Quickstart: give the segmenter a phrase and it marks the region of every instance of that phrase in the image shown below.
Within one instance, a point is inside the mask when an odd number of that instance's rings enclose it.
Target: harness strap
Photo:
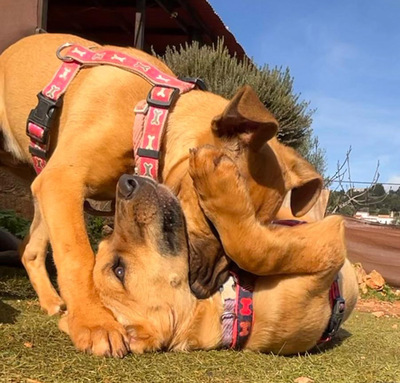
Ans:
[[[233,280],[233,287],[235,291],[234,297],[229,297],[224,300],[224,311],[221,317],[222,327],[223,327],[222,342],[222,346],[224,347],[238,350],[244,347],[251,333],[254,318],[253,301],[253,296],[255,276],[247,272],[238,269],[236,272],[231,271],[231,275]]]
[[[331,306],[332,312],[328,325],[318,343],[325,343],[331,340],[337,333],[343,321],[345,309],[345,299],[341,295],[337,276],[335,280],[332,284],[329,293],[329,298]]]
[[[111,50],[94,50],[79,45],[65,44],[57,49],[57,57],[63,62],[51,81],[38,95],[39,102],[36,108],[31,111],[27,124],[27,134],[31,139],[29,150],[32,155],[34,167],[37,174],[41,172],[46,164],[49,148],[49,132],[54,123],[57,109],[61,106],[63,93],[81,68],[102,65],[111,65],[135,73],[153,85],[146,101],[140,102],[135,109],[136,115],[134,129],[134,134],[136,167],[140,174],[157,179],[161,144],[169,111],[169,109],[180,95],[196,87],[204,90],[204,84],[198,79],[189,79],[181,80],[163,72],[147,62],[136,58],[124,53]],[[63,49],[67,49],[66,54],[62,55]],[[140,136],[140,140],[136,139]]]
[[[57,71],[48,85],[37,95],[38,101],[36,108],[32,109],[29,115],[26,128],[26,133],[30,138],[29,151],[32,155],[33,165],[37,175],[41,172],[45,166],[47,161],[50,142],[50,130],[53,126],[57,116],[57,109],[61,107],[62,103],[62,96],[71,82],[78,72],[80,68],[80,64],[75,62],[64,62]]]

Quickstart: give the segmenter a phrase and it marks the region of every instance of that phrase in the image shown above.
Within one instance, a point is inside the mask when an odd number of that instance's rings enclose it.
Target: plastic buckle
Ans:
[[[151,96],[154,88],[161,87],[157,85],[156,84],[148,94],[147,99],[148,100],[146,100],[149,106],[151,106],[161,108],[169,108],[176,100],[179,96],[180,92],[178,88],[166,87],[164,88],[173,89],[173,91],[167,101],[163,101],[155,99],[154,100]]]
[[[139,157],[143,157],[152,158],[158,160],[160,157],[160,151],[156,150],[142,148],[138,148],[137,153],[137,154]]]
[[[207,87],[205,83],[202,79],[198,78],[190,77],[178,77],[178,79],[184,82],[187,82],[195,84],[196,87],[201,90],[206,91],[207,89]]]
[[[31,110],[26,127],[26,134],[33,140],[42,144],[46,144],[48,140],[49,129],[51,128],[54,122],[55,114],[54,114],[56,109],[61,106],[62,102],[62,98],[56,99],[58,100],[53,100],[47,97],[41,92],[37,94],[38,102],[37,106]],[[35,135],[30,133],[29,128],[29,123],[33,123],[44,129],[41,138]]]
[[[345,300],[341,297],[339,297],[335,299],[334,307],[333,305],[332,313],[328,328],[329,335],[334,336],[332,335],[336,334],[340,327],[343,321],[344,314],[345,308]]]
[[[31,155],[42,159],[45,160],[47,159],[47,150],[41,148],[37,146],[29,146],[29,151]]]

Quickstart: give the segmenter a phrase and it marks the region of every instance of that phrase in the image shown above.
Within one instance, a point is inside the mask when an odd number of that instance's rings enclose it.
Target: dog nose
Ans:
[[[118,184],[119,193],[125,198],[127,199],[132,197],[139,186],[139,184],[136,179],[131,175],[125,174],[120,177]]]

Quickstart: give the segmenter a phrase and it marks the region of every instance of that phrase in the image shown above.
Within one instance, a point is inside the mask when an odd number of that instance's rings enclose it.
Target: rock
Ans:
[[[366,274],[365,270],[364,269],[361,264],[362,263],[354,263],[353,266],[355,270],[356,275],[358,284],[360,285],[365,282]]]
[[[382,290],[385,284],[385,280],[380,273],[375,270],[373,270],[366,276],[366,280],[365,281],[366,285],[372,289],[380,291],[381,290]]]
[[[377,312],[372,312],[372,316],[373,315],[378,318],[382,317],[386,314],[385,313],[384,311],[375,311]]]
[[[312,383],[315,381],[310,378],[306,377],[299,377],[294,380],[295,383]]]
[[[367,294],[368,290],[367,286],[365,282],[364,282],[360,284],[359,283],[359,288],[363,294]]]

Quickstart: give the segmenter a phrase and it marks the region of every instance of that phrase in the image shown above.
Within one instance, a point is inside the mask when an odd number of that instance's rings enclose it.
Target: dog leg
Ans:
[[[86,232],[83,214],[83,203],[85,191],[84,175],[73,166],[55,165],[56,154],[54,158],[32,184],[32,193],[38,202],[42,216],[46,223],[53,250],[53,255],[58,273],[58,281],[61,295],[66,302],[68,313],[68,327],[70,336],[76,347],[80,350],[99,355],[121,357],[127,353],[129,341],[123,326],[116,321],[110,311],[103,306],[94,287],[93,278],[94,256]]]
[[[293,274],[304,273],[314,273],[326,270],[327,272],[338,271],[343,264],[346,254],[344,242],[344,229],[341,217],[333,216],[315,223],[293,227],[276,227],[263,225],[257,219],[246,183],[233,160],[222,151],[211,146],[206,146],[191,151],[190,164],[190,173],[202,207],[206,215],[214,224],[219,234],[226,253],[240,268],[259,275]]]
[[[55,289],[50,280],[46,269],[45,262],[47,253],[48,241],[47,229],[45,223],[42,218],[37,204],[35,202],[35,212],[33,221],[30,228],[30,233],[24,240],[21,246],[20,251],[22,255],[21,259],[29,276],[29,278],[38,296],[41,308],[46,311],[49,315],[53,315],[65,310],[65,304]]]

